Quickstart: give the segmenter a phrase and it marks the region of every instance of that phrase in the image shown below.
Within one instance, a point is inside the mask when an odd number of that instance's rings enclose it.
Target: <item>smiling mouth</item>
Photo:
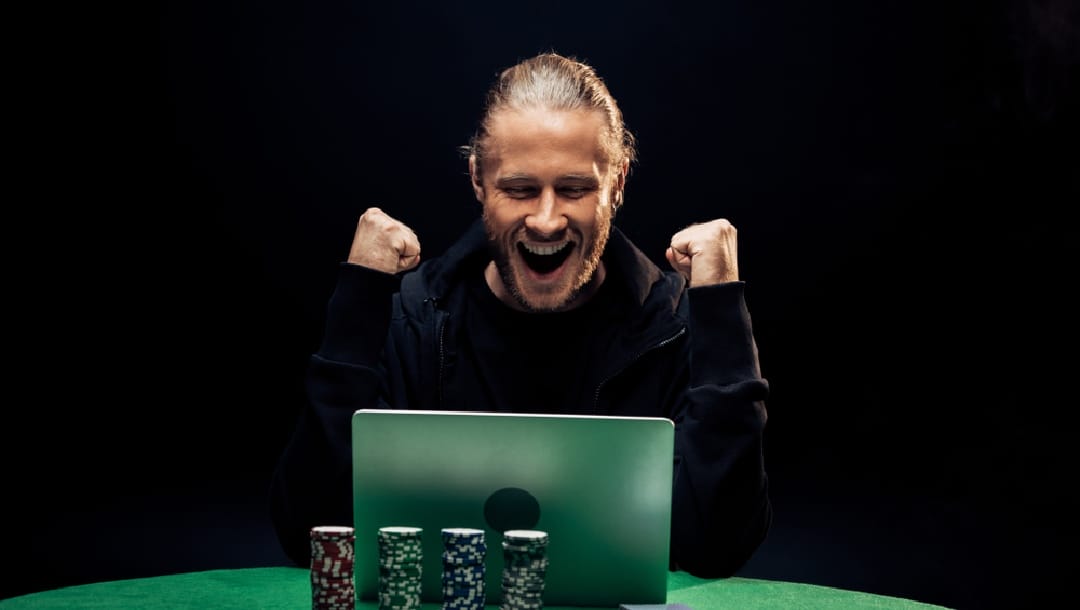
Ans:
[[[528,267],[539,274],[546,274],[556,270],[567,260],[574,248],[572,241],[567,241],[561,244],[543,245],[527,245],[523,242],[517,242],[517,249]]]

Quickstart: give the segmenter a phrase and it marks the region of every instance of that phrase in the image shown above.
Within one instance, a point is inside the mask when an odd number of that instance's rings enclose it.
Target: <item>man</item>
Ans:
[[[505,70],[490,90],[480,127],[467,149],[472,189],[482,208],[482,218],[442,256],[420,264],[421,242],[411,229],[378,208],[368,208],[359,219],[349,254],[328,307],[324,341],[311,359],[308,382],[309,405],[279,463],[272,486],[272,516],[284,549],[300,566],[308,563],[308,530],[313,525],[351,522],[350,419],[355,409],[376,407],[597,414],[668,417],[676,423],[671,566],[704,577],[729,576],[745,563],[764,538],[772,518],[762,451],[767,383],[761,377],[736,257],[736,230],[724,219],[693,225],[675,234],[665,255],[675,271],[662,272],[612,224],[636,151],[612,95],[590,66],[549,52]]]

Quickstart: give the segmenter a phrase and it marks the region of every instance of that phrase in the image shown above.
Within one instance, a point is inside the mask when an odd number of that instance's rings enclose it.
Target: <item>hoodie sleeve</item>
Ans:
[[[689,289],[689,383],[676,408],[676,454],[672,524],[672,567],[704,578],[727,577],[743,566],[764,539],[770,525],[772,512],[763,457],[763,433],[767,417],[765,403],[769,387],[760,374],[757,350],[744,297],[744,282],[729,283]]]
[[[394,292],[399,288],[399,277],[342,262],[335,290],[328,304],[323,341],[317,352],[310,357],[306,381],[308,401],[300,415],[292,436],[273,472],[270,489],[270,513],[277,535],[286,554],[301,567],[310,562],[310,528],[316,525],[338,525],[352,523],[351,472],[351,416],[357,409],[378,407],[382,383],[379,362],[390,324]]]

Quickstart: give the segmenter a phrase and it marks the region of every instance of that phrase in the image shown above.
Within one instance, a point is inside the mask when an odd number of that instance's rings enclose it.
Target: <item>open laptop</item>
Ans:
[[[484,529],[487,546],[485,589],[488,604],[498,604],[502,597],[502,532],[513,529],[535,529],[549,533],[547,569],[543,599],[546,606],[586,606],[616,608],[621,604],[657,604],[665,602],[669,557],[674,441],[674,423],[662,418],[520,414],[409,410],[358,410],[352,420],[356,593],[361,600],[376,600],[379,586],[377,530],[385,526],[423,527],[423,602],[442,602],[441,528],[449,527]]]

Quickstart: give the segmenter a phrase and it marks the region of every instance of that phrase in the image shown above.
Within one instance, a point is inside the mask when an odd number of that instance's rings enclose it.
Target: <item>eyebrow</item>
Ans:
[[[516,173],[503,176],[499,177],[496,181],[497,185],[521,181],[530,181],[534,179],[533,177],[526,174]]]
[[[591,175],[586,175],[571,174],[558,177],[558,181],[574,181],[594,183],[598,183],[599,181],[595,176]]]
[[[560,176],[556,180],[556,182],[586,182],[592,184],[598,184],[599,180],[594,176],[586,174],[569,174]],[[522,173],[515,173],[500,177],[496,181],[496,185],[500,185],[523,181],[533,181],[537,179],[534,176]]]

